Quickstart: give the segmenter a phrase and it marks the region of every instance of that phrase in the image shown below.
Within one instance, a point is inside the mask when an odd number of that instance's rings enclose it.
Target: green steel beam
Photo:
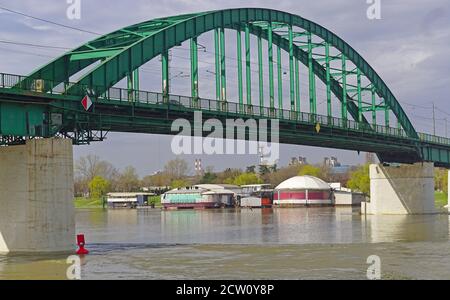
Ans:
[[[289,35],[289,68],[290,88],[290,97],[291,111],[294,112],[295,110],[295,80],[294,59],[294,51],[293,38],[293,34],[292,25],[289,25],[288,29]]]
[[[332,111],[331,96],[330,67],[330,57],[329,48],[329,44],[328,41],[325,45],[325,58],[326,78],[326,84],[327,104],[327,116],[330,117],[332,116]]]
[[[225,41],[225,34],[224,29],[222,26],[219,31],[220,35],[220,54],[221,60],[220,58],[221,74],[221,100],[225,102],[227,101],[227,93],[226,88],[227,90],[226,77],[226,59],[225,48],[226,50]]]
[[[301,105],[300,86],[300,77],[299,66],[299,62],[297,58],[295,61],[295,83],[296,101],[296,111],[298,114],[301,110]]]
[[[214,31],[214,35],[215,53],[215,71],[216,91],[216,100],[220,100],[221,98],[221,83],[220,74],[221,70],[220,63],[220,47],[219,30],[217,27]]]
[[[316,104],[316,95],[315,80],[315,76],[313,68],[312,36],[310,32],[309,32],[307,36],[308,40],[308,63],[309,83],[309,87],[310,109],[310,113],[312,114],[316,114],[317,105]],[[344,100],[346,103],[346,92],[343,97],[345,98]]]
[[[164,102],[168,102],[168,99],[170,91],[169,70],[169,53],[168,49],[165,49],[162,53],[162,91]]]
[[[191,39],[191,48],[190,46],[191,53],[190,57],[191,69],[191,96],[197,103],[197,101],[199,97],[198,74],[198,44],[197,37],[195,37]]]
[[[385,103],[385,127],[389,127],[390,122],[390,118],[389,113],[390,112],[389,108]]]
[[[362,123],[362,113],[363,115],[362,108],[362,101],[361,84],[361,73],[359,69],[357,71],[357,86],[358,112],[358,122]]]
[[[377,123],[376,112],[376,94],[375,88],[372,88],[372,93],[371,91],[372,99],[372,124],[373,128],[375,128]]]
[[[246,61],[246,89],[247,93],[246,97],[247,101],[247,105],[251,105],[252,103],[252,95],[251,91],[252,87],[251,80],[251,56],[250,33],[248,24],[246,24],[245,29],[245,41]]]
[[[258,35],[258,61],[259,81],[259,103],[260,107],[264,107],[264,81],[263,62],[262,42],[262,39],[260,35]]]
[[[341,117],[345,122],[347,119],[347,88],[346,69],[346,58],[343,54],[341,58],[342,62],[342,85],[343,97],[344,101],[342,102],[341,109]]]
[[[113,56],[120,52],[121,52],[122,48],[117,48],[119,49],[108,49],[94,50],[83,52],[79,52],[71,54],[69,59],[72,62],[83,60],[95,59],[106,58]]]
[[[269,90],[270,104],[271,114],[275,106],[274,101],[274,84],[273,63],[273,48],[272,35],[273,33],[272,26],[271,22],[269,22],[267,31],[268,33],[268,50],[269,70]]]
[[[277,80],[278,94],[278,107],[280,111],[280,114],[282,114],[283,104],[283,87],[282,70],[281,53],[281,49],[278,45],[277,50],[277,72],[278,76]]]
[[[92,49],[91,45],[96,46],[112,41],[108,47],[118,46],[123,47],[123,50],[105,59],[80,78],[78,82],[84,86],[88,86],[95,89],[98,94],[103,94],[108,88],[113,86],[127,75],[128,70],[137,68],[163,52],[163,42],[167,48],[174,47],[191,38],[219,27],[229,28],[237,24],[259,22],[289,24],[304,29],[329,43],[354,63],[376,88],[379,97],[384,99],[402,125],[408,136],[415,138],[417,133],[395,97],[385,83],[367,62],[350,46],[340,38],[320,25],[296,15],[268,9],[252,8],[244,8],[240,9],[230,9],[177,16],[156,19],[133,25],[98,38],[74,50],[82,51]],[[66,67],[67,53],[43,67],[30,74],[28,78],[37,79],[44,79],[53,81],[54,85],[44,86],[48,90],[65,80],[69,73],[69,77],[86,67],[94,63],[97,59],[82,60],[75,62],[71,62]],[[66,93],[75,95],[79,93],[77,86],[71,86]],[[127,61],[131,61],[131,69]],[[68,72],[60,69],[67,68]],[[127,31],[135,33],[130,35]]]
[[[138,92],[140,88],[139,83],[140,85],[139,73],[139,69],[135,69],[137,70],[132,71],[130,75],[128,76],[127,76],[128,96],[128,100],[131,101],[136,101],[138,98]]]
[[[242,45],[241,32],[240,28],[236,31],[237,33],[237,55],[238,75],[238,89],[239,107],[241,112],[243,112],[243,87],[242,80],[243,82],[242,59]]]

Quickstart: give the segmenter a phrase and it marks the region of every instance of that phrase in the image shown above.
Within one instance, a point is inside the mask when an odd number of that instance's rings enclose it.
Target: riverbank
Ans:
[[[103,208],[103,206],[102,199],[92,198],[76,197],[75,200],[75,208]],[[448,203],[447,197],[448,198],[446,194],[442,192],[435,192],[435,202],[436,208],[441,208],[447,205]],[[155,207],[159,208],[162,207],[161,202],[161,198],[158,194],[157,196],[153,196],[149,198],[149,203],[154,203]]]
[[[441,208],[447,205],[448,203],[448,197],[445,193],[436,191],[435,194],[435,204],[436,208]]]
[[[98,198],[92,198],[76,197],[74,201],[75,208],[103,208],[103,203],[102,199]]]
[[[79,209],[86,208],[103,208],[103,203],[102,199],[98,198],[75,197],[74,202],[75,208],[81,208]],[[161,207],[161,197],[159,196],[153,196],[149,198],[149,204],[154,203],[156,208],[157,207]]]

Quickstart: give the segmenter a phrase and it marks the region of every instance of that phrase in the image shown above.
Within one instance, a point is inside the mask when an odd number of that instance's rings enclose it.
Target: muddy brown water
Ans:
[[[367,258],[372,254],[380,257],[382,279],[450,279],[450,242],[449,215],[401,216],[361,216],[357,208],[323,208],[241,209],[164,211],[157,209],[127,210],[78,209],[76,215],[77,233],[84,233],[91,253],[82,259],[81,273],[82,279],[365,279],[368,267]],[[66,279],[67,254],[53,255],[18,255],[0,256],[0,279]]]

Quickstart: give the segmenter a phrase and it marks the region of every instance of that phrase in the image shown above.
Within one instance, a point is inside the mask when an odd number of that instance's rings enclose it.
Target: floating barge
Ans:
[[[164,209],[202,209],[226,207],[234,206],[235,200],[236,192],[228,188],[240,188],[236,186],[227,186],[228,189],[223,185],[204,184],[206,185],[199,185],[171,190],[161,195],[161,203]]]

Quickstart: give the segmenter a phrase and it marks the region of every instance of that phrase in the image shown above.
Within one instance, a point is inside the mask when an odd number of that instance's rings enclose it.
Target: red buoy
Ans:
[[[85,255],[89,253],[89,251],[88,250],[84,248],[85,244],[85,239],[84,234],[81,234],[77,235],[77,244],[79,247],[79,248],[76,253],[76,254],[81,255]]]

